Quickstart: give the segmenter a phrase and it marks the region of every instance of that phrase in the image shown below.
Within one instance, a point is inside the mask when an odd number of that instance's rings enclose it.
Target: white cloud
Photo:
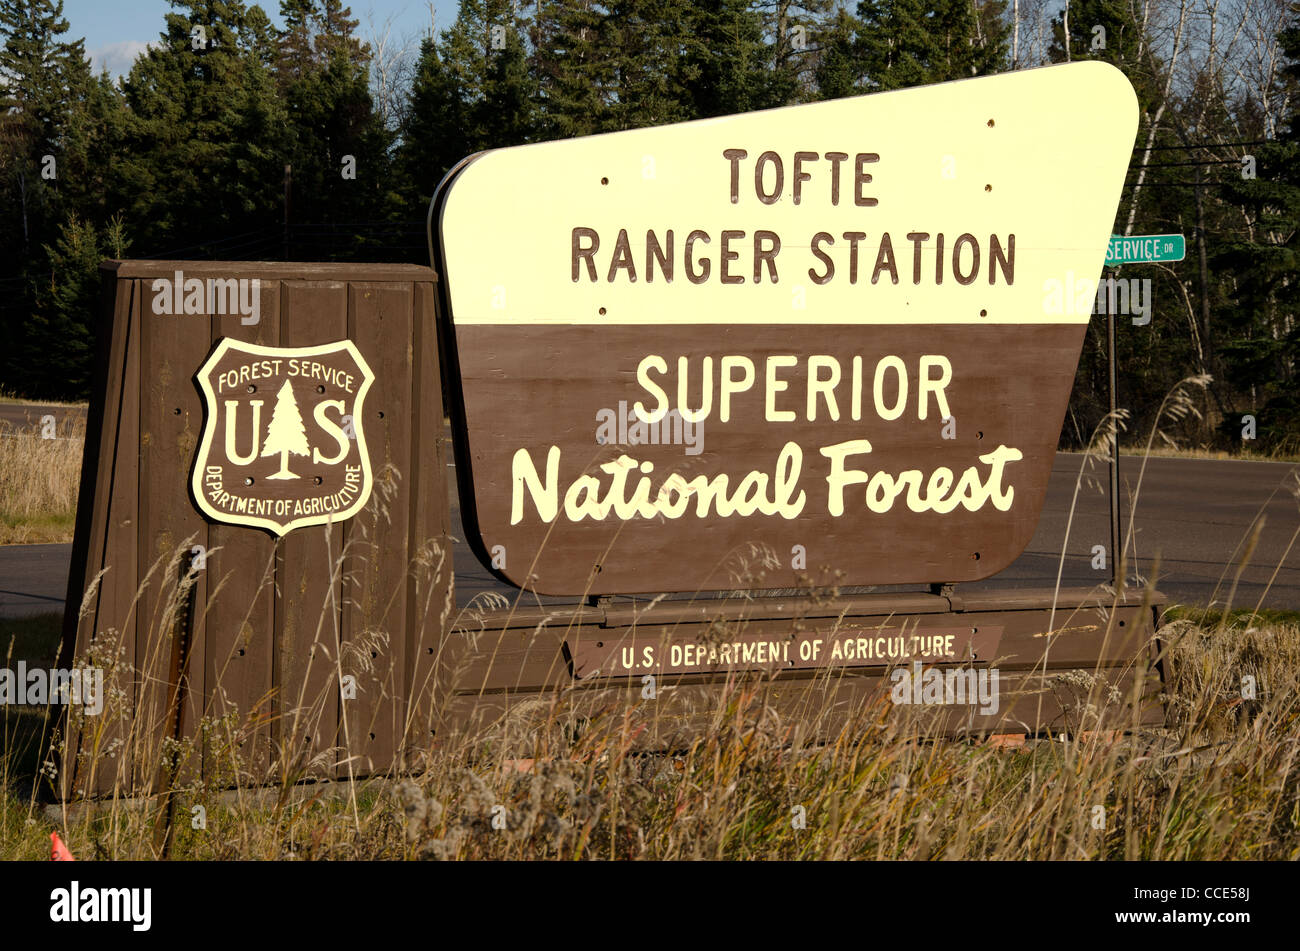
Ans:
[[[114,78],[122,76],[129,71],[137,56],[148,48],[148,43],[135,40],[126,40],[106,45],[89,51],[88,56],[92,63],[94,72],[98,74],[105,67]]]

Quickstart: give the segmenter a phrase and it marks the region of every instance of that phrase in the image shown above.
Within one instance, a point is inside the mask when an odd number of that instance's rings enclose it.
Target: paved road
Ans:
[[[20,403],[0,401],[0,432],[8,429],[19,430],[32,430],[39,427],[44,416],[53,415],[60,426],[66,417],[84,419],[87,412],[86,406],[51,405],[31,403]]]
[[[1160,558],[1157,586],[1174,601],[1193,605],[1226,601],[1251,532],[1262,523],[1253,554],[1244,567],[1232,604],[1253,607],[1262,597],[1264,607],[1300,609],[1300,504],[1295,493],[1300,464],[1157,458],[1149,460],[1140,488],[1133,536],[1141,570],[1149,574],[1156,556]],[[1108,502],[1104,493],[1105,468],[1095,467],[1078,494],[1063,565],[1061,553],[1083,456],[1058,453],[1038,530],[1023,555],[999,576],[966,587],[1013,587],[1054,584],[1060,566],[1064,586],[1090,586],[1108,581],[1109,572],[1092,569],[1093,545],[1109,546]],[[0,547],[0,618],[62,609],[70,545]],[[514,591],[494,580],[462,542],[454,550],[458,598],[462,603],[481,590]],[[1122,473],[1127,499],[1138,486],[1140,459],[1124,459]],[[452,492],[453,526],[457,539],[465,538]]]
[[[1141,459],[1120,457],[1124,503],[1122,524],[1127,533],[1132,492],[1138,492],[1130,552],[1136,552],[1139,571],[1149,576],[1154,570],[1158,587],[1174,601],[1204,605],[1227,601],[1237,569],[1245,563],[1231,604],[1236,607],[1254,607],[1263,597],[1263,606],[1300,610],[1300,482],[1300,464],[1169,458],[1150,458],[1139,486]],[[1020,558],[997,577],[980,583],[986,586],[1049,582],[1055,578],[1082,456],[1062,453],[1057,458],[1036,535]],[[1109,547],[1109,514],[1104,465],[1089,470],[1094,485],[1081,488],[1070,531],[1064,566],[1065,583],[1094,584],[1102,573],[1091,569],[1092,547],[1099,544]],[[1251,534],[1260,531],[1252,555],[1244,560]]]
[[[71,552],[71,544],[42,544],[38,545],[16,545],[0,547],[0,618],[63,611]]]

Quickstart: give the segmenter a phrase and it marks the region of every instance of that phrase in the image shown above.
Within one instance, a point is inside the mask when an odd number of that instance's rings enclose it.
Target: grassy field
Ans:
[[[631,741],[653,711],[653,700],[593,710],[578,689],[561,691],[527,716],[429,752],[426,767],[411,775],[258,789],[237,782],[187,783],[179,789],[171,857],[189,859],[696,859],[1300,859],[1300,618],[1294,613],[1260,617],[1239,613],[1232,616],[1171,619],[1162,633],[1172,641],[1163,727],[1032,741],[1017,749],[928,735],[905,707],[867,703],[844,729],[823,744],[792,742],[790,730],[763,700],[769,683],[757,675],[719,690],[712,726],[688,748],[657,756],[635,753]],[[116,800],[48,815],[33,797],[32,770],[42,761],[40,713],[4,711],[3,797],[0,801],[0,857],[36,859],[48,856],[50,831],[56,828],[78,858],[152,859],[160,799]],[[55,627],[49,618],[7,624],[11,657],[48,658]],[[1124,719],[1129,701],[1074,676],[1080,703]],[[238,759],[237,742],[215,752]]]
[[[84,408],[89,405],[84,401],[70,402],[54,400],[34,399],[29,399],[10,392],[3,387],[0,387],[0,403],[8,403],[27,406],[47,406],[77,408]]]
[[[39,426],[14,428],[0,421],[0,545],[72,541],[85,430],[85,419],[68,417],[58,425],[52,438],[44,438]]]

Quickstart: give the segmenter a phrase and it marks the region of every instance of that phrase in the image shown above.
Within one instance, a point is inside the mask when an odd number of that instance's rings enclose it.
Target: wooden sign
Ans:
[[[66,723],[59,796],[158,795],[162,761],[176,761],[178,782],[229,780],[206,739],[217,722],[238,747],[240,783],[279,782],[297,756],[313,778],[338,778],[409,765],[440,723],[441,647],[455,606],[450,563],[451,538],[435,311],[435,273],[410,264],[152,260],[103,263],[103,311],[97,323],[98,361],[89,407],[60,666],[91,655],[117,658],[105,673],[106,707],[100,719]],[[159,283],[180,287],[181,270],[193,286],[249,288],[258,320],[187,295],[202,311],[159,307]]]
[[[878,625],[846,624],[804,631],[734,635],[702,640],[670,631],[661,636],[629,632],[620,638],[613,633],[568,639],[563,646],[575,679],[672,674],[710,674],[730,670],[806,670],[820,668],[883,668],[919,661],[929,664],[990,662],[995,658],[1003,627],[988,625],[974,626],[945,615],[938,622],[919,625]]]
[[[284,784],[286,763],[302,763],[304,779],[335,779],[425,769],[433,749],[492,741],[503,716],[515,736],[522,717],[549,716],[556,696],[599,711],[645,701],[646,675],[656,675],[657,704],[636,749],[679,750],[716,725],[720,684],[744,679],[762,688],[762,706],[830,741],[855,720],[865,702],[929,703],[926,692],[942,668],[945,685],[998,672],[1000,707],[958,705],[926,731],[1075,730],[1079,698],[1043,685],[1059,671],[1082,670],[1127,696],[1146,696],[1141,722],[1160,721],[1160,640],[1151,636],[1161,598],[1065,589],[807,594],[796,596],[584,601],[572,604],[460,611],[473,592],[453,591],[451,527],[441,392],[457,393],[454,379],[444,381],[435,327],[437,277],[432,270],[408,265],[141,261],[104,264],[104,300],[67,597],[60,668],[91,655],[119,658],[105,673],[106,708],[99,717],[63,720],[58,797],[165,796],[172,785],[228,782],[227,758],[207,756],[213,722],[239,743],[240,782]],[[920,536],[844,536],[853,505],[839,517],[807,511],[797,518],[621,519],[602,557],[622,583],[643,563],[649,582],[711,583],[707,566],[733,524],[797,527],[813,555],[838,539],[844,560],[855,558],[855,543],[883,552],[872,571],[923,552],[942,557],[951,513],[916,516],[939,529]],[[259,287],[260,320],[247,324],[238,313],[166,314],[153,308],[155,286],[182,266],[191,279]],[[507,415],[494,431],[529,448],[572,445],[532,403],[567,405],[567,381],[541,350],[526,365],[533,388],[509,392],[523,418],[551,426],[530,435]],[[348,504],[298,516],[296,506],[343,491],[348,467],[359,463],[375,484],[364,510],[346,518]],[[612,358],[597,350],[573,355],[588,379],[604,373],[600,393],[635,392]],[[744,458],[766,448],[767,430],[756,425],[733,432],[718,424],[719,444]],[[735,464],[706,441],[667,447],[709,472]],[[592,451],[632,444],[638,426],[605,418]],[[834,426],[786,425],[791,441],[835,435]],[[485,530],[478,544],[509,545],[512,559],[521,538]],[[1131,728],[1133,711],[1104,705],[1098,715]],[[645,532],[667,530],[675,549],[649,547]],[[911,671],[914,700],[899,699],[895,678]],[[553,574],[550,550],[540,543],[536,570]],[[295,519],[322,517],[331,524],[296,530]],[[475,432],[480,453],[494,446],[490,430]],[[799,489],[812,501],[817,489],[805,470]],[[663,442],[620,449],[620,455],[666,448]],[[862,436],[894,451],[887,439],[863,428]],[[954,371],[974,366],[953,350]],[[749,347],[742,327],[729,342]]]
[[[1068,289],[1093,288],[1101,270],[1136,128],[1138,106],[1129,82],[1111,66],[1088,62],[745,115],[488,152],[471,159],[445,181],[432,207],[461,402],[455,417],[462,508],[470,543],[501,578],[546,594],[589,594],[792,586],[826,568],[846,584],[960,582],[992,575],[1017,557],[1034,533],[1091,306]]]
[[[359,512],[369,497],[373,479],[364,433],[362,405],[375,376],[352,340],[298,348],[270,347],[223,337],[195,376],[205,401],[205,423],[190,482],[199,509],[214,521],[265,528],[280,536],[297,527],[344,520]]]

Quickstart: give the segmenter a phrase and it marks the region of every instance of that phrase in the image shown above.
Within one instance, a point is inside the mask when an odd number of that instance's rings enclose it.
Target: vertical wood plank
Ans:
[[[139,399],[139,281],[118,278],[115,270],[104,270],[102,298],[107,317],[99,332],[99,358],[87,424],[75,537],[65,609],[64,633],[59,666],[70,667],[74,660],[85,658],[96,633],[116,631],[115,646],[122,648],[111,675],[106,672],[105,687],[122,693],[120,704],[85,724],[89,729],[68,736],[68,757],[60,774],[62,795],[106,795],[120,781],[130,783],[129,770],[121,771],[122,758],[94,755],[127,738],[136,699],[134,614],[131,609],[136,588],[135,531],[137,516],[137,486]],[[88,587],[106,567],[84,616],[79,616]],[[89,769],[79,769],[78,753],[91,757]]]
[[[347,645],[344,651],[344,672],[356,677],[356,697],[342,702],[345,728],[338,772],[341,777],[387,770],[393,763],[405,714],[405,633],[408,563],[408,512],[414,487],[411,482],[412,322],[414,294],[411,284],[355,283],[349,284],[349,335],[376,376],[363,408],[365,432],[374,482],[371,498],[364,510],[343,524],[348,553],[344,578],[343,629]]]
[[[187,562],[176,556],[182,545],[209,548],[208,524],[191,503],[189,479],[203,425],[203,405],[193,377],[211,349],[212,317],[208,314],[159,315],[152,312],[151,282],[144,280],[139,292],[150,297],[140,308],[140,443],[138,544],[139,572],[142,585],[136,628],[136,650],[142,682],[137,697],[137,729],[145,740],[137,748],[137,784],[147,784],[158,766],[160,731],[166,724],[174,632],[172,623],[180,575]],[[190,780],[200,774],[199,724],[205,704],[205,631],[203,606],[207,603],[207,571],[200,571],[194,586],[194,622],[184,663],[188,682],[180,725],[181,737],[195,738],[195,754],[184,757],[177,780]]]
[[[204,760],[205,774],[212,777],[237,777],[252,783],[266,782],[270,776],[274,691],[276,538],[262,529],[215,523],[208,528],[211,545],[207,570],[210,594],[207,610],[207,651],[204,659],[208,692],[208,714],[219,722],[214,761]],[[280,345],[280,281],[263,279],[260,284],[260,323],[244,326],[239,316],[218,316],[213,319],[213,344],[224,337],[269,346]]]
[[[407,610],[406,650],[409,687],[403,762],[409,768],[419,768],[423,754],[438,737],[440,719],[452,713],[451,683],[454,664],[449,654],[447,633],[454,601],[446,460],[442,442],[443,424],[442,385],[433,281],[416,281],[412,360],[414,379],[411,424],[413,434],[411,484],[415,486],[409,512],[410,550],[413,563]]]
[[[279,541],[278,578],[275,615],[277,656],[276,665],[279,773],[290,779],[334,773],[335,757],[315,762],[338,743],[339,691],[337,663],[341,618],[341,588],[338,563],[342,553],[343,531],[340,524],[295,529]],[[317,345],[341,340],[347,336],[347,284],[336,280],[285,280],[281,286],[280,346],[288,347]]]

